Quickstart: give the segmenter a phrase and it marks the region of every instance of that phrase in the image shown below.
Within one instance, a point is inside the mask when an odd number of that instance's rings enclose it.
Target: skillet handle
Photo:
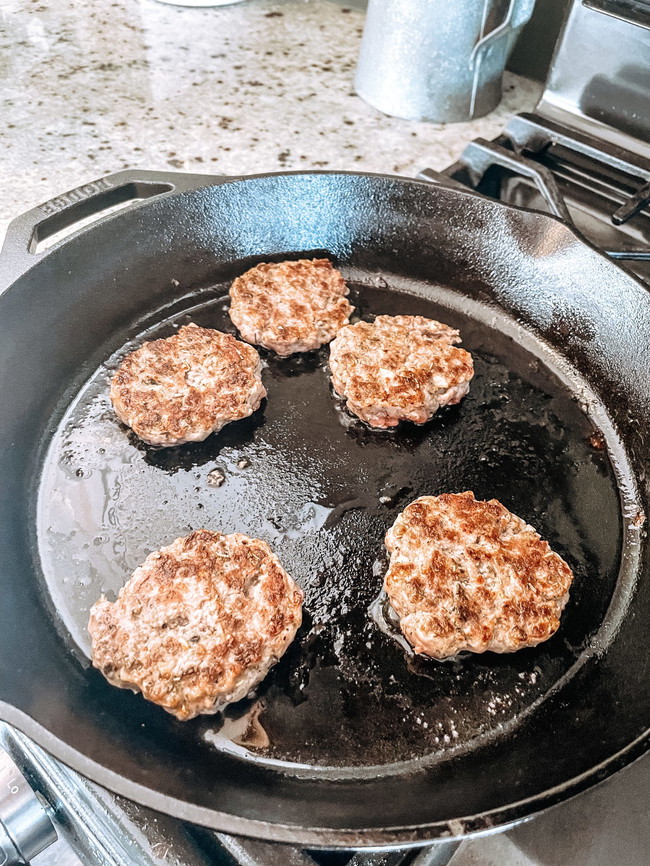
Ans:
[[[124,170],[85,184],[52,199],[15,218],[9,225],[0,255],[0,292],[26,272],[65,237],[82,231],[120,208],[137,205],[146,199],[224,183],[235,178],[223,176],[132,170]]]

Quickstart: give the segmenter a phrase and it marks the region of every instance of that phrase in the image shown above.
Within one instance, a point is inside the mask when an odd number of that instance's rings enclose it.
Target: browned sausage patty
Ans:
[[[216,712],[243,697],[264,678],[271,666],[281,657],[293,639],[301,621],[302,591],[286,572],[265,542],[242,535],[198,530],[149,555],[124,586],[113,604],[102,597],[91,609],[89,625],[93,663],[113,685],[141,692],[143,696],[182,720]]]
[[[557,630],[573,577],[569,567],[532,528],[496,500],[477,501],[471,492],[420,497],[406,508],[386,535],[386,545],[391,554],[390,565],[383,586],[399,618],[401,630],[417,652],[441,659],[464,650],[510,652],[545,641]]]
[[[168,338],[147,342],[123,359],[112,379],[110,395],[117,416],[147,443],[159,446],[172,446],[192,441],[202,441],[229,422],[247,417],[258,408],[266,393],[261,378],[261,360],[256,350],[227,334],[191,324],[179,329],[178,333]]]
[[[235,279],[230,290],[230,316],[244,340],[271,349],[281,356],[313,350],[330,341],[341,327],[347,324],[354,309],[347,300],[348,288],[342,276],[327,259],[314,259],[260,264]]]
[[[335,392],[346,399],[346,406],[353,413],[372,426],[380,428],[395,426],[402,420],[409,420],[419,424],[426,422],[440,407],[459,402],[469,389],[469,383],[474,373],[471,354],[452,345],[460,341],[459,332],[441,323],[419,316],[378,316],[373,323],[361,322],[342,328],[330,346],[330,365]]]

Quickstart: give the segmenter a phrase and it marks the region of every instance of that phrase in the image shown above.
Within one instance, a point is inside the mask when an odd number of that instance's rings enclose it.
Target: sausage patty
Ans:
[[[401,630],[416,652],[439,658],[449,657],[463,650],[510,652],[545,641],[557,630],[573,577],[571,569],[531,527],[496,500],[476,501],[472,492],[421,497],[409,505],[399,516],[386,536],[386,545],[391,554],[390,565],[385,577],[384,588],[400,621]]]
[[[349,290],[342,276],[327,259],[314,259],[260,264],[234,280],[230,290],[230,317],[244,339],[249,342],[272,350],[281,356],[313,350],[330,341],[342,326],[346,325],[354,309],[346,298]]]
[[[338,395],[346,399],[346,406],[353,413],[373,427],[384,428],[395,426],[403,419],[423,424],[442,406],[458,403],[469,390],[469,383],[474,373],[471,354],[452,345],[460,341],[459,332],[441,323],[419,316],[389,316],[381,315],[373,323],[359,322],[341,329],[330,347],[330,364],[333,386]]]
[[[102,598],[91,608],[89,625],[93,663],[113,685],[137,691],[181,720],[212,713],[246,696],[287,649],[300,625],[303,594],[265,542],[238,533],[227,535],[200,529],[149,555],[120,591],[115,603]]]
[[[172,446],[192,441],[202,441],[229,422],[247,417],[258,408],[266,393],[261,378],[261,359],[255,349],[224,333],[190,324],[182,327],[172,337],[147,342],[124,358],[113,377],[110,390],[110,397],[118,417],[148,444],[160,446]]]

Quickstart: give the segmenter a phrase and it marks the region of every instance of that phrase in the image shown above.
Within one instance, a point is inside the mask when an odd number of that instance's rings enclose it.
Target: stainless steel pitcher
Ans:
[[[387,114],[409,119],[439,122],[463,121],[484,115],[497,106],[501,98],[502,77],[506,61],[520,29],[532,15],[535,0],[370,0],[355,81],[356,91],[365,101]]]

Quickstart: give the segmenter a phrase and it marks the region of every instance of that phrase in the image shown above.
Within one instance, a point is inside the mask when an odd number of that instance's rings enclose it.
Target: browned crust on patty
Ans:
[[[313,350],[330,341],[341,327],[347,324],[354,309],[347,300],[348,288],[341,274],[327,258],[259,264],[234,280],[230,290],[230,316],[244,340],[272,350],[281,356]]]
[[[228,334],[190,324],[182,327],[171,337],[147,342],[124,358],[112,378],[110,397],[118,417],[142,439],[152,445],[171,446],[190,441],[201,441],[231,421],[247,417],[258,408],[266,392],[261,380],[261,360],[256,350]]]
[[[400,620],[401,629],[417,653],[424,653],[439,658],[451,656],[463,650],[509,652],[545,641],[557,630],[573,577],[571,569],[531,527],[496,500],[477,501],[471,492],[420,497],[402,512],[386,536],[386,545],[391,554],[390,566],[385,577],[384,588]]]
[[[227,704],[245,697],[286,650],[301,623],[303,594],[265,542],[238,533],[227,535],[200,529],[149,555],[121,590],[115,603],[102,598],[91,609],[89,625],[93,663],[113,685],[132,689],[184,721],[202,713],[215,713]]]
[[[419,316],[378,316],[374,322],[358,322],[341,329],[330,347],[330,365],[334,390],[346,400],[348,410],[373,426],[383,428],[397,425],[401,420],[409,420],[419,424],[424,423],[442,406],[459,402],[467,392],[474,372],[471,354],[453,345],[460,341],[459,332],[439,322]]]

